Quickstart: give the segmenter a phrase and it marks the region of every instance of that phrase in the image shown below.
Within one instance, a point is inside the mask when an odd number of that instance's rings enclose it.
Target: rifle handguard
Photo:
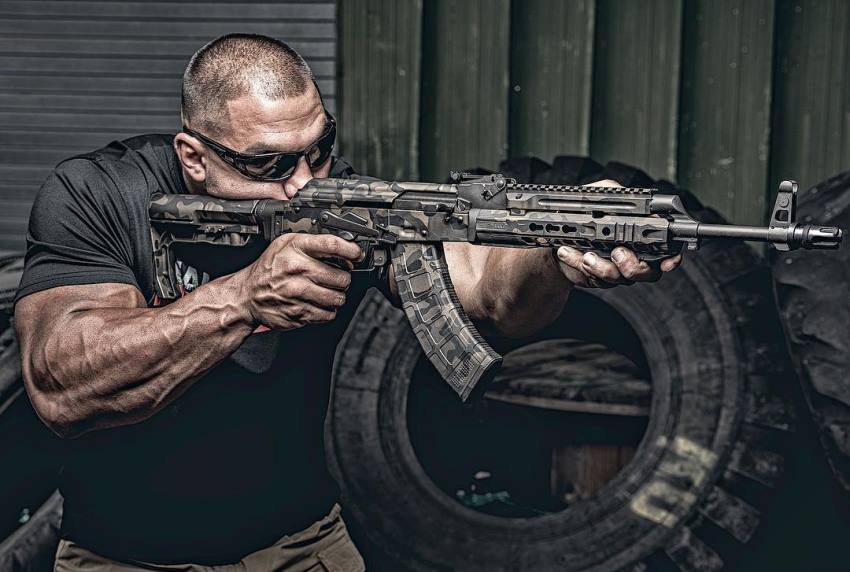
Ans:
[[[463,310],[450,279],[441,244],[402,243],[394,247],[392,261],[402,307],[425,354],[438,371],[460,397],[465,402],[476,388],[482,390],[499,369],[502,359],[481,336]]]

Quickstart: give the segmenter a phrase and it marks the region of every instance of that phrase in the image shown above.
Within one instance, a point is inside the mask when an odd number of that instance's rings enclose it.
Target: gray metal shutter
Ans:
[[[175,132],[179,127],[180,77],[189,57],[203,44],[220,35],[233,32],[259,33],[282,39],[302,54],[312,67],[331,111],[335,110],[336,34],[335,1],[269,2],[238,1],[186,2],[95,0],[90,1],[0,0],[0,249],[23,250],[27,219],[34,194],[55,164],[68,156],[96,149],[110,141],[148,132]]]

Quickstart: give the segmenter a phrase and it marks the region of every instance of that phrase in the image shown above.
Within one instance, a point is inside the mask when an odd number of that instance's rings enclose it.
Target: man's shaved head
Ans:
[[[210,42],[195,53],[185,70],[182,88],[182,115],[184,123],[195,129],[211,136],[221,135],[228,123],[227,101],[249,94],[269,99],[293,98],[304,94],[314,83],[312,72],[301,56],[284,42],[266,36],[250,34],[228,34]]]

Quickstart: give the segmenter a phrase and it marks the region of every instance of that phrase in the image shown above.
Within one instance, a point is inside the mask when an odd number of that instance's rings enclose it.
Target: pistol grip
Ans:
[[[465,402],[476,388],[482,389],[497,371],[502,359],[481,336],[462,308],[452,284],[441,244],[401,243],[394,248],[392,262],[403,309],[424,352],[436,369],[460,397]]]

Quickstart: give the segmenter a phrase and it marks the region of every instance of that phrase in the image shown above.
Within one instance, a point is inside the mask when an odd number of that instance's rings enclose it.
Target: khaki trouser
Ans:
[[[273,545],[250,554],[237,563],[218,566],[207,566],[188,563],[182,564],[161,565],[137,561],[127,562],[114,561],[90,551],[69,540],[61,540],[57,551],[54,572],[124,572],[157,571],[206,572],[362,572],[366,569],[363,560],[348,534],[346,527],[340,515],[340,508],[337,504],[328,516],[318,521],[306,529],[280,539]]]

